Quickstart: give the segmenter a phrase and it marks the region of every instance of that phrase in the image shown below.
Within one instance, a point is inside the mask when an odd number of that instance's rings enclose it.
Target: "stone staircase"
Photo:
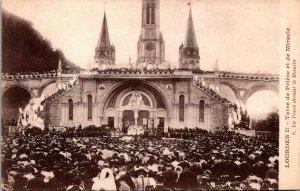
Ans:
[[[195,86],[204,92],[208,94],[208,95],[216,100],[221,103],[227,106],[231,105],[232,103],[228,100],[227,99],[222,97],[217,93],[211,89],[203,85],[202,83],[195,80],[193,82],[194,87]]]
[[[50,96],[45,99],[42,103],[44,105],[48,104],[60,97],[64,95],[66,93],[73,89],[79,85],[78,80],[74,83],[76,84],[71,85],[67,85],[67,88],[65,89],[61,89],[56,92]]]

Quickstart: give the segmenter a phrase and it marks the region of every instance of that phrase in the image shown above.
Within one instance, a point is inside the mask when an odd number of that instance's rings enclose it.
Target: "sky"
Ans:
[[[258,118],[265,117],[269,112],[273,112],[279,109],[278,102],[279,104],[279,97],[276,93],[271,91],[270,91],[265,90],[254,93],[252,96],[250,96],[246,103],[247,111],[251,118]]]
[[[278,73],[279,67],[279,0],[226,0],[226,4],[223,0],[192,0],[192,8],[195,30],[200,51],[200,67],[204,70],[212,70],[217,58],[220,70],[238,72],[259,72]],[[104,11],[106,11],[110,40],[116,46],[116,65],[128,64],[130,56],[132,61],[136,61],[137,51],[137,44],[141,27],[141,0],[25,0],[3,0],[3,8],[9,12],[32,22],[34,28],[50,41],[53,47],[61,49],[69,60],[84,68],[93,63],[94,53],[100,33]],[[189,8],[186,0],[160,0],[160,28],[164,36],[166,47],[166,60],[171,62],[174,66],[178,66],[178,49],[185,36]]]

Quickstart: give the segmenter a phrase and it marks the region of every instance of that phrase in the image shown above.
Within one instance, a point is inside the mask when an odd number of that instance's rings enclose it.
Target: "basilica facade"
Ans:
[[[97,46],[95,50],[95,57],[96,69],[82,71],[78,74],[78,78],[75,85],[69,88],[64,92],[47,103],[46,107],[45,122],[46,126],[83,126],[94,125],[98,126],[107,125],[122,129],[132,126],[141,126],[149,128],[165,127],[182,128],[187,127],[192,128],[196,127],[211,130],[228,126],[228,119],[229,103],[220,97],[216,92],[212,91],[198,83],[195,79],[200,75],[195,69],[200,69],[200,56],[193,24],[192,12],[191,9],[188,18],[186,36],[184,42],[179,48],[179,64],[180,68],[176,70],[168,69],[162,69],[165,61],[165,44],[162,33],[160,32],[159,7],[159,0],[142,0],[142,17],[141,32],[137,46],[137,55],[136,68],[132,69],[100,69],[103,68],[117,68],[117,63],[115,63],[115,56],[118,52],[110,42],[106,15],[104,15],[102,28]],[[58,74],[59,82],[63,82],[66,75],[61,70]],[[148,66],[153,69],[148,70]],[[142,69],[138,66],[143,65]]]

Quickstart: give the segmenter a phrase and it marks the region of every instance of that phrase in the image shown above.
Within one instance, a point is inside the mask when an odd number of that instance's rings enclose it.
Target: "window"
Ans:
[[[152,4],[151,11],[151,24],[155,24],[155,4]]]
[[[184,109],[185,102],[185,98],[184,95],[180,95],[179,98],[179,120],[180,122],[184,122],[184,111],[185,107]]]
[[[204,122],[204,113],[205,101],[204,100],[200,100],[199,105],[199,122]]]
[[[146,24],[150,24],[150,4],[147,4],[146,11]]]
[[[73,120],[73,101],[74,100],[70,99],[68,101],[68,112],[69,120]]]
[[[87,105],[88,109],[87,107],[88,111],[88,120],[92,120],[93,113],[93,109],[92,106],[93,108],[92,101],[92,95],[88,94],[87,97]]]

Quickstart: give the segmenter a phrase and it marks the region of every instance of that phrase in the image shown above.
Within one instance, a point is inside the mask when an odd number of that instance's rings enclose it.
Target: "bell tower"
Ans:
[[[154,65],[154,67],[158,67],[165,59],[165,45],[163,37],[160,31],[160,21],[159,17],[160,1],[158,0],[142,0],[142,21],[141,26],[142,24],[141,33],[138,41],[137,48],[138,49],[137,56],[137,64],[144,63]]]
[[[195,31],[193,23],[193,20],[191,6],[191,2],[189,5],[190,7],[188,20],[187,24],[186,35],[184,43],[181,44],[179,48],[179,67],[182,69],[187,69],[192,70],[201,68],[200,67],[200,60],[199,49],[197,43]]]
[[[102,28],[97,45],[95,52],[94,60],[96,64],[100,67],[104,65],[111,67],[115,65],[115,46],[110,43],[108,28],[107,24],[106,13],[104,13]]]

